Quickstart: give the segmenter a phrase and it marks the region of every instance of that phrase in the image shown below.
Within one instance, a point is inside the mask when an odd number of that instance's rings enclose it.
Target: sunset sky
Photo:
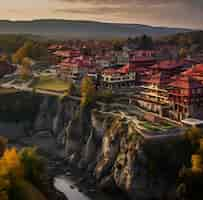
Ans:
[[[203,29],[203,0],[0,0],[0,19],[19,20],[44,19],[44,18],[69,19],[100,21],[126,23],[133,23],[155,25],[178,27],[186,27]]]

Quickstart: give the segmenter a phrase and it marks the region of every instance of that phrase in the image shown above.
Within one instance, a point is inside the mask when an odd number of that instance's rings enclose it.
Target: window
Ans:
[[[197,94],[201,94],[201,88],[198,88],[197,90]]]

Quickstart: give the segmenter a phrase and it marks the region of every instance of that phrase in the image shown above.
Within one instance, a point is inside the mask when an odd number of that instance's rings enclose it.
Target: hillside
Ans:
[[[203,49],[203,31],[194,31],[192,32],[178,33],[178,34],[167,36],[160,39],[160,41],[170,43],[168,44],[173,44],[181,46],[190,47],[193,45],[194,47],[194,45],[200,49]]]
[[[0,34],[26,34],[39,35],[48,37],[53,38],[59,38],[59,37],[64,39],[69,38],[74,38],[91,39],[98,38],[102,39],[111,38],[124,38],[142,35],[145,34],[155,37],[163,36],[167,35],[174,34],[181,32],[187,32],[192,30],[186,29],[176,28],[160,27],[156,27],[144,25],[136,24],[126,24],[108,23],[85,21],[81,21],[59,20],[45,20],[23,21],[12,21],[2,20],[0,23]]]

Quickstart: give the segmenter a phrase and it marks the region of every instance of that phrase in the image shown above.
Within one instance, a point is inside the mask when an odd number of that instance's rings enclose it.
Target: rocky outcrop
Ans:
[[[40,106],[39,111],[34,124],[34,129],[37,131],[45,130],[50,131],[55,138],[57,142],[64,150],[64,156],[73,166],[84,170],[84,174],[90,176],[95,179],[98,185],[103,189],[114,190],[119,189],[125,191],[133,199],[162,199],[169,196],[174,190],[174,178],[181,166],[181,162],[177,163],[173,156],[178,157],[178,152],[175,152],[177,142],[165,140],[154,140],[146,139],[137,128],[137,123],[132,122],[117,110],[111,110],[109,105],[105,111],[105,106],[101,107],[97,106],[93,107],[81,107],[79,102],[70,98],[60,99],[53,97],[44,97]]]
[[[41,103],[39,107],[39,111],[37,117],[36,117],[33,129],[36,131],[49,131],[54,135],[59,138],[61,134],[63,131],[62,135],[64,135],[64,130],[67,126],[70,120],[72,120],[75,116],[79,107],[78,105],[79,103],[75,101],[64,99],[60,100],[62,99],[56,97],[50,96],[43,96]]]

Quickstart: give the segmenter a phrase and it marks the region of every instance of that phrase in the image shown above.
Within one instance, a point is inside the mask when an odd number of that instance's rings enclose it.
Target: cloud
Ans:
[[[82,16],[92,18],[92,20],[97,19],[101,19],[107,21],[125,22],[134,23],[141,23],[157,25],[181,26],[184,27],[198,27],[203,26],[201,21],[203,17],[203,0],[49,0],[50,2],[57,1],[59,6],[52,10],[55,14],[59,14],[76,16],[76,14],[80,15],[82,19]]]
[[[201,0],[54,0],[56,1],[72,3],[80,3],[95,4],[99,5],[100,4],[119,5],[125,4],[130,4],[147,5],[160,5],[177,4],[189,4],[195,6],[199,6],[199,5],[203,6],[203,1]]]

